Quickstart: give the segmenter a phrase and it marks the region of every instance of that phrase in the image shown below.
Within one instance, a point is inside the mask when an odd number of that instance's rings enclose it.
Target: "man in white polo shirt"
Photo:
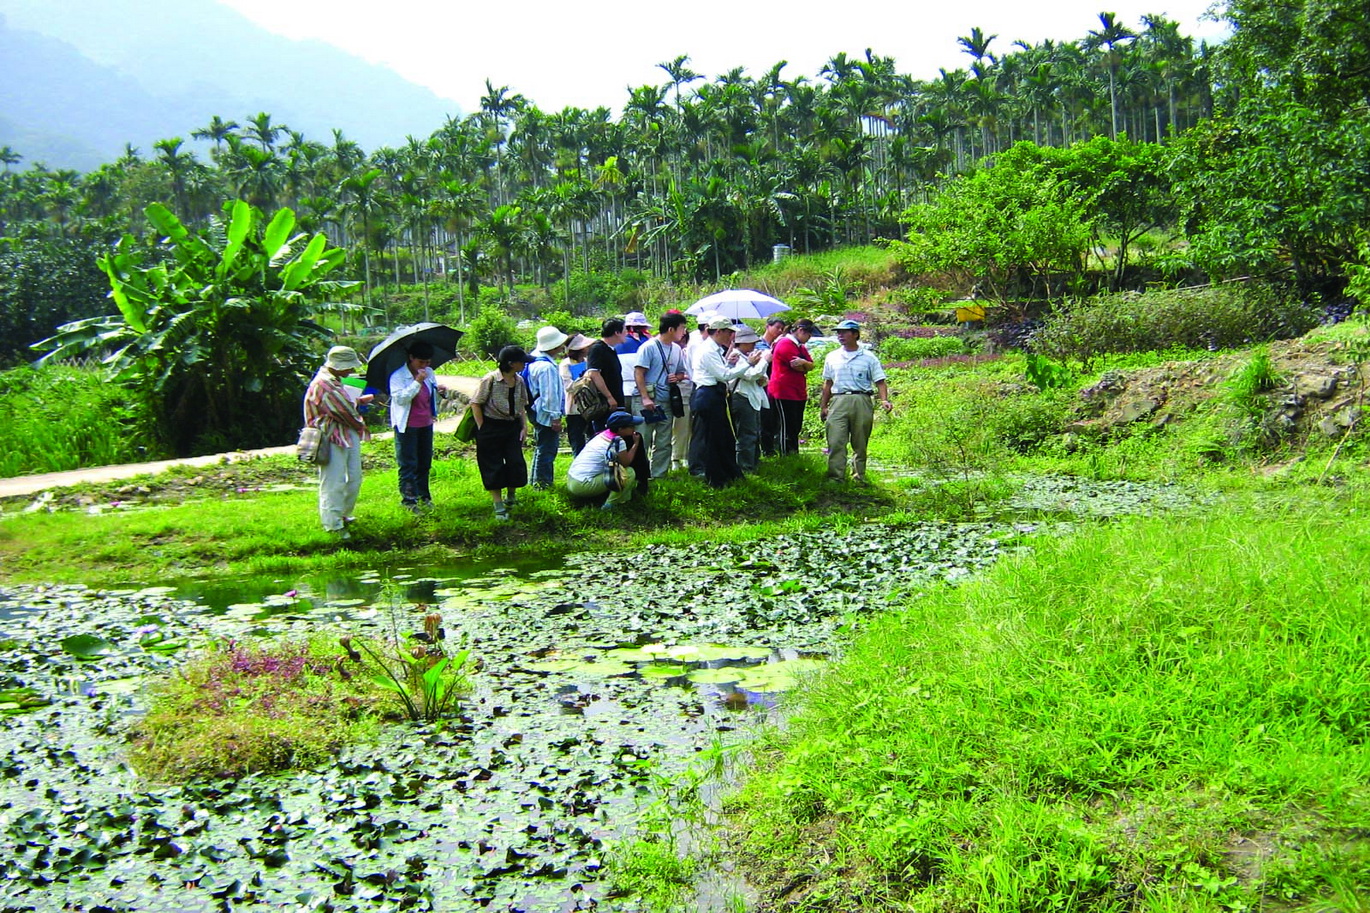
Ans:
[[[849,443],[852,451],[852,478],[860,484],[866,481],[867,448],[873,426],[874,398],[878,397],[886,412],[892,409],[885,373],[878,359],[869,349],[859,346],[860,326],[853,320],[843,320],[834,329],[841,346],[824,357],[823,382],[820,398],[820,414],[824,422],[828,449],[828,479],[844,481],[847,473],[847,448]]]

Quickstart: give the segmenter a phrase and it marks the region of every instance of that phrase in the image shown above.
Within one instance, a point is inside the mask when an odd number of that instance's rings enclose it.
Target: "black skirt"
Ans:
[[[487,418],[476,432],[476,448],[477,462],[484,489],[488,491],[525,487],[528,483],[528,469],[519,435],[522,424],[518,421]]]

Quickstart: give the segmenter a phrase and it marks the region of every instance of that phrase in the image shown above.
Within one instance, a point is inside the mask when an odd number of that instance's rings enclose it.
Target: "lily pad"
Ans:
[[[644,678],[671,678],[685,676],[689,671],[686,666],[673,663],[653,663],[637,670]]]
[[[747,691],[764,692],[777,692],[792,689],[798,682],[799,678],[823,668],[825,662],[821,660],[801,658],[749,667],[745,670],[746,674],[738,681],[738,687]]]
[[[60,643],[64,651],[82,661],[96,661],[114,650],[114,645],[108,641],[95,635],[85,634],[78,634],[64,638]]]
[[[746,667],[723,667],[700,669],[688,673],[686,677],[691,681],[700,684],[725,684],[737,682],[744,678],[747,671]]]
[[[632,673],[635,669],[626,663],[589,659],[584,660],[568,659],[558,659],[533,662],[525,664],[521,667],[532,671],[562,673],[571,673],[588,677],[605,678]]]
[[[51,700],[41,695],[31,687],[23,686],[0,690],[0,714],[7,715],[15,715],[29,712],[51,704]]]

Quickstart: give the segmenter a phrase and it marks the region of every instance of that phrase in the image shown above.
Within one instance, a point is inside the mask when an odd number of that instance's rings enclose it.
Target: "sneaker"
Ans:
[[[344,528],[340,528],[342,529],[330,530],[328,532],[340,541],[350,541],[352,538],[351,534]]]
[[[510,517],[507,507],[507,502],[504,502],[494,508],[494,515],[496,520],[503,521],[508,521]]]
[[[605,512],[611,512],[616,509],[616,505],[611,502],[606,502],[600,506],[599,510]]]
[[[510,495],[505,498],[503,503],[508,507],[512,507],[516,505],[517,501],[516,495]]]

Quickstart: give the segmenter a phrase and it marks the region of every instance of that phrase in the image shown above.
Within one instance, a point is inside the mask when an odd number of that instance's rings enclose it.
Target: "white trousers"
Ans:
[[[358,499],[362,481],[362,470],[359,435],[354,431],[348,430],[343,432],[349,446],[342,448],[330,443],[330,460],[319,467],[319,512],[324,530],[337,531],[344,529],[344,518],[352,516]]]

